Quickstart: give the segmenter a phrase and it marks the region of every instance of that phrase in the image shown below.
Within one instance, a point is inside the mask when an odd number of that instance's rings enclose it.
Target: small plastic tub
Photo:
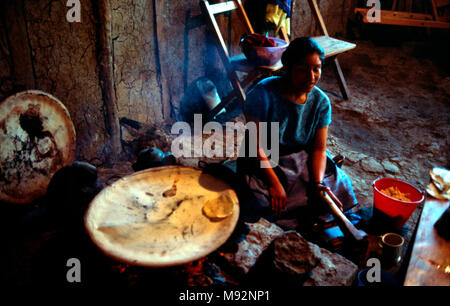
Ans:
[[[373,193],[374,191],[373,199],[375,208],[377,209],[392,219],[395,229],[400,230],[417,207],[417,206],[425,200],[425,193],[413,185],[399,179],[391,178],[381,178],[373,181]],[[410,201],[405,201],[394,198],[384,194],[380,191],[391,187],[397,187],[400,192],[407,195]]]
[[[275,44],[275,47],[271,47],[255,46],[247,45],[242,47],[244,53],[248,60],[255,65],[264,66],[272,66],[276,64],[280,60],[283,53],[287,48],[289,44],[285,41],[281,39],[273,37],[268,37],[274,40]]]

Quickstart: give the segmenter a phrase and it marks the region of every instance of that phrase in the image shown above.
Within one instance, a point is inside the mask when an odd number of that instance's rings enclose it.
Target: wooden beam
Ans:
[[[24,5],[23,0],[7,0],[0,2],[0,8],[3,21],[4,19],[5,30],[8,46],[7,44],[10,60],[9,62],[11,71],[13,74],[15,84],[22,86],[26,89],[36,89],[36,75],[34,67],[33,58],[25,16]]]
[[[253,34],[254,32],[253,28],[245,11],[242,4],[241,0],[234,0],[238,8],[238,14],[240,15],[240,19],[244,22],[244,26],[245,26],[247,31],[249,31],[249,34]]]
[[[215,4],[210,4],[208,3],[210,10],[210,12],[214,15],[224,13],[230,11],[231,11],[237,8],[235,1],[226,1],[228,2],[223,2]]]
[[[200,6],[204,15],[206,18],[207,24],[211,34],[213,34],[214,38],[219,42],[221,49],[219,53],[223,57],[224,54],[227,58],[227,62],[229,62],[228,57],[229,59],[229,54],[227,48],[227,46],[222,36],[220,31],[219,25],[218,25],[216,20],[214,14],[212,13],[211,6],[208,1],[204,0],[200,1]]]
[[[393,0],[392,10],[396,10],[397,4],[397,0]]]
[[[397,11],[381,10],[382,17],[393,17],[404,18],[422,20],[433,20],[433,15],[429,14],[418,13],[414,13],[401,11]],[[367,15],[367,13],[369,9],[365,8],[356,8],[354,13],[360,13],[363,15]]]
[[[438,8],[446,6],[450,6],[450,0],[435,0],[436,4],[436,5]]]
[[[344,100],[349,100],[350,94],[349,90],[347,85],[342,71],[337,58],[335,56],[333,59],[333,66],[335,74],[338,80],[338,84],[343,95]]]
[[[280,29],[281,35],[284,40],[289,43],[290,41],[289,42],[289,37],[288,35],[285,27],[281,26]]]
[[[407,18],[400,14],[398,14],[402,12],[396,12],[381,10],[381,22],[377,23],[373,22],[369,22],[367,19],[367,9],[355,9],[355,12],[361,13],[363,17],[363,23],[379,24],[400,25],[404,26],[423,27],[450,29],[450,22],[442,21],[438,21],[426,19],[419,19],[416,13],[406,13],[411,15],[411,17]],[[447,20],[446,18],[442,20]]]
[[[325,58],[332,57],[350,50],[356,47],[356,44],[351,43],[326,36],[319,36],[317,37],[312,37],[324,50],[325,54]]]
[[[433,16],[435,21],[438,21],[439,20],[439,16],[438,14],[436,5],[435,0],[429,0],[431,1]]]
[[[112,38],[111,36],[112,26],[111,5],[109,0],[101,0],[93,2],[98,13],[98,20],[99,22],[97,32],[98,39],[97,52],[97,58],[99,65],[99,81],[106,110],[106,129],[110,136],[110,142],[107,143],[108,151],[106,154],[106,160],[110,165],[117,161],[122,150],[120,139],[120,127],[117,114],[117,102],[114,85]]]
[[[413,1],[411,0],[406,0],[406,11],[411,12],[412,10]]]
[[[316,19],[319,24],[320,27],[323,35],[328,36],[329,36],[325,23],[321,14],[320,11],[319,7],[316,0],[309,0],[309,3]]]

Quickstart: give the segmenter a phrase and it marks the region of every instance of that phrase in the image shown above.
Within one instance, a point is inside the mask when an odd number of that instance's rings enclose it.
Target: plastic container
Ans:
[[[377,209],[392,219],[393,226],[397,229],[400,230],[417,207],[421,203],[425,200],[425,193],[416,187],[404,181],[393,178],[381,178],[373,181],[373,193],[374,191],[373,199],[375,208]],[[382,190],[393,186],[397,187],[400,192],[408,194],[408,198],[412,201],[405,201],[399,200],[381,193]]]
[[[260,47],[248,45],[242,46],[243,53],[247,57],[248,61],[255,65],[262,66],[272,66],[276,64],[280,60],[283,53],[286,49],[288,47],[288,43],[284,40],[278,38],[268,37],[275,41],[275,47]]]
[[[211,110],[215,108],[221,101],[221,99],[217,91],[217,89],[213,82],[211,80],[204,78],[200,78],[196,83],[196,85],[203,99],[206,103],[209,109]],[[225,108],[223,108],[217,115],[221,114],[225,112]]]

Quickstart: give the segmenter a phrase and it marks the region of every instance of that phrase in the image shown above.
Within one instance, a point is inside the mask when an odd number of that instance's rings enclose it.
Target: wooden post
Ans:
[[[340,66],[337,58],[335,57],[331,60],[333,60],[333,65],[334,71],[338,81],[338,84],[340,88],[344,100],[349,100],[350,94],[349,90],[344,77]]]
[[[98,15],[97,38],[97,58],[99,66],[99,79],[102,95],[106,110],[106,118],[105,123],[107,131],[110,137],[109,143],[107,143],[106,162],[111,165],[118,160],[119,155],[122,151],[120,139],[120,127],[117,115],[117,100],[114,85],[113,59],[112,40],[111,35],[112,25],[111,6],[109,0],[101,0],[93,2]]]
[[[309,0],[310,5],[315,17],[319,24],[322,32],[324,36],[329,36],[325,23],[321,14],[320,11],[319,7],[316,0]]]
[[[406,0],[406,5],[405,3],[406,7],[406,11],[411,12],[412,10],[413,1],[411,0]]]
[[[244,21],[247,31],[249,31],[249,34],[253,34],[254,32],[253,28],[243,7],[241,0],[234,0],[238,9],[238,13],[243,21]]]
[[[392,10],[395,11],[397,6],[397,0],[393,0]]]
[[[433,17],[436,22],[437,20],[438,22],[439,18],[436,5],[435,0],[430,0],[431,2],[433,13]]]
[[[28,28],[25,20],[24,11],[24,5],[23,0],[5,0],[0,2],[0,13],[4,23],[10,57],[10,61],[9,62],[11,71],[14,73],[14,83],[25,89],[36,89],[36,78],[34,66],[32,59],[32,51],[30,47]]]

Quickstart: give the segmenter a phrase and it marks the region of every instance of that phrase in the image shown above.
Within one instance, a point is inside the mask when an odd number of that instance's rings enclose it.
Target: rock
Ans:
[[[337,253],[333,253],[314,244],[310,243],[314,251],[316,258],[319,258],[319,263],[311,272],[309,279],[305,281],[304,286],[351,286],[355,279],[357,274],[358,268],[355,264]]]
[[[274,256],[273,263],[276,269],[280,272],[286,274],[286,278],[292,279],[292,275],[298,275],[298,279],[306,278],[303,283],[304,286],[350,286],[353,282],[356,276],[358,269],[356,265],[342,256],[331,252],[305,240],[298,232],[290,231],[275,239],[274,244]]]
[[[312,270],[317,263],[317,259],[315,258],[314,253],[309,243],[296,232],[292,231],[286,233],[274,241],[274,265],[279,271],[290,274],[306,274],[311,270]]]
[[[131,142],[135,139],[134,138],[135,135],[132,135],[132,133],[130,133],[130,129],[129,128],[125,126],[121,126],[121,140],[127,142]]]
[[[400,167],[400,169],[403,169],[408,167],[408,162],[407,162],[403,160],[399,161],[398,163]]]
[[[388,160],[384,160],[382,163],[382,165],[387,172],[394,173],[399,173],[400,171],[397,165],[396,165]]]
[[[83,217],[86,209],[91,201],[102,188],[100,181],[98,179],[98,169],[94,166],[86,162],[76,161],[71,164],[58,170],[53,176],[47,188],[47,193],[45,197],[46,204],[50,213],[57,222],[59,224],[65,227],[70,227],[76,224],[83,224]]]
[[[236,238],[237,248],[237,252],[224,252],[222,255],[230,265],[234,269],[238,270],[240,274],[247,274],[249,270],[253,267],[260,256],[272,242],[276,238],[284,233],[282,229],[273,223],[272,223],[262,218],[254,223],[244,223],[248,228],[248,232],[243,234]]]
[[[441,146],[436,142],[432,142],[430,146],[428,147],[427,151],[434,153],[439,153],[441,148]]]
[[[354,164],[367,157],[365,154],[357,152],[349,152],[345,155],[346,159],[345,163],[349,162],[350,165]]]
[[[384,172],[384,168],[383,167],[377,160],[372,157],[370,157],[363,159],[361,162],[361,166],[363,170],[374,173],[380,173]]]

